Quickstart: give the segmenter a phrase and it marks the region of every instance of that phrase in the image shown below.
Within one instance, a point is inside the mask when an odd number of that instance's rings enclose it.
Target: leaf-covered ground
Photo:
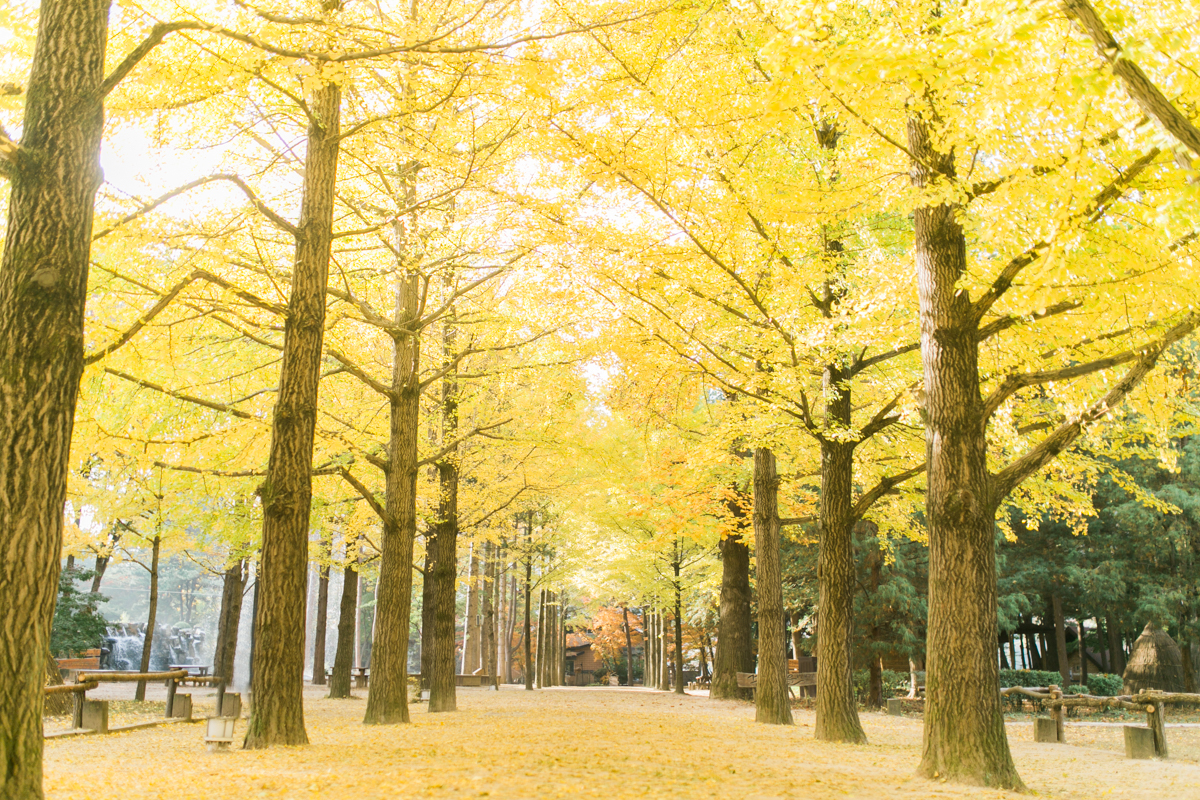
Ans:
[[[363,727],[364,699],[330,701],[312,686],[306,699],[310,747],[208,753],[200,724],[175,726],[46,742],[46,787],[49,798],[222,798],[291,797],[366,798],[441,797],[545,798],[776,798],[1015,798],[1005,792],[933,782],[912,777],[920,752],[921,720],[868,713],[863,720],[872,744],[862,747],[818,743],[812,740],[813,712],[798,710],[795,728],[755,725],[752,705],[633,689],[558,689],[535,692],[459,690],[459,713],[434,715],[415,704],[411,726]],[[1120,728],[1068,728],[1069,745],[1032,744],[1030,724],[1008,726],[1020,774],[1038,795],[1060,798],[1200,798],[1200,764],[1187,760],[1200,754],[1196,729],[1169,729],[1170,744],[1182,757],[1168,762],[1130,761],[1122,757]]]

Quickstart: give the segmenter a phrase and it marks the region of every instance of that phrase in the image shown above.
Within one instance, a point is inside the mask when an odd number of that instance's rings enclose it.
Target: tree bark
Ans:
[[[151,565],[149,570],[150,580],[147,621],[144,636],[140,667],[142,673],[149,672],[156,622],[158,595],[159,564],[161,541],[160,536],[156,535],[152,541],[152,548]],[[146,680],[138,680],[135,692],[135,701],[145,701]],[[161,510],[158,519],[158,524],[161,524]]]
[[[60,716],[71,713],[73,704],[72,695],[64,692],[45,696],[43,714],[49,716]],[[58,666],[58,662],[50,648],[48,640],[45,655],[45,686],[55,686],[65,684]]]
[[[495,607],[493,602],[496,579],[495,572],[495,553],[491,543],[485,541],[483,551],[483,579],[480,587],[482,619],[480,634],[480,667],[483,673],[494,679],[494,666],[496,643],[495,634],[496,626]]]
[[[665,677],[662,669],[664,660],[663,651],[663,621],[661,612],[656,606],[652,616],[653,632],[654,666],[654,680],[653,685],[656,690],[662,690]]]
[[[869,667],[869,680],[867,706],[870,708],[879,708],[883,706],[882,662],[880,656],[872,655]]]
[[[110,562],[110,555],[103,555],[97,550],[93,568],[94,573],[90,590],[91,594],[98,594],[100,591],[101,584],[107,568]],[[120,539],[120,532],[115,523],[111,528],[108,535],[109,543],[109,554],[115,548]]]
[[[851,645],[853,633],[853,608],[855,579],[852,534],[854,519],[852,508],[854,443],[840,440],[836,432],[848,429],[851,423],[851,400],[847,377],[837,367],[827,366],[824,371],[826,402],[825,434],[821,440],[820,540],[818,562],[819,604],[820,623],[817,630],[817,671],[815,739],[865,744],[866,737],[859,720],[854,692]]]
[[[966,270],[966,243],[955,203],[943,202],[914,209],[915,254],[921,322],[921,348],[924,373],[928,478],[926,520],[930,541],[925,731],[921,775],[1019,790],[1024,788],[1013,763],[1006,736],[999,694],[999,671],[993,648],[997,638],[997,594],[994,537],[994,515],[986,461],[986,432],[978,370],[978,321],[969,298],[957,283]],[[953,157],[938,152],[923,119],[910,116],[907,129],[910,149],[914,156],[911,171],[913,183],[920,189],[954,173]]]
[[[380,624],[375,625],[371,676],[364,722],[372,725],[409,722],[407,694],[407,669],[411,622],[413,557],[417,524],[416,507],[420,397],[419,369],[420,357],[419,333],[415,331],[420,305],[420,279],[418,273],[403,271],[397,282],[394,322],[405,334],[396,337],[393,350],[392,390],[389,400],[389,468],[385,476],[385,509],[380,572],[376,593],[376,612]],[[395,225],[398,253],[407,253],[409,234],[400,220]],[[415,203],[415,186],[411,169],[407,174],[405,203]]]
[[[524,590],[524,678],[525,690],[532,691],[534,687],[534,681],[532,653],[531,591],[532,557],[531,551],[526,556]],[[532,539],[532,518],[530,518],[529,529],[529,538]]]
[[[513,683],[513,638],[515,634],[516,617],[518,605],[518,582],[515,574],[509,574],[510,589],[503,652],[504,668],[504,683],[509,684]],[[513,567],[515,572],[515,563]]]
[[[1106,625],[1108,642],[1110,654],[1111,672],[1122,677],[1125,670],[1125,656],[1121,640],[1119,620],[1115,614],[1109,614],[1106,618]]]
[[[771,450],[757,447],[754,457],[754,524],[759,604],[758,624],[759,630],[758,676],[755,691],[756,721],[771,724],[793,724],[787,681],[786,648],[783,621],[782,581],[780,559],[780,526],[777,501],[778,481],[775,458]],[[825,627],[825,618],[822,612],[821,628]]]
[[[678,694],[685,694],[685,683],[683,677],[684,660],[683,655],[682,612],[682,603],[680,581],[680,564],[678,558],[675,563],[675,598],[674,639],[675,643],[674,650],[674,665],[675,669],[674,692]]]
[[[57,593],[70,447],[78,388],[84,364],[83,335],[94,196],[102,178],[99,161],[103,124],[103,83],[109,0],[42,0],[37,40],[28,83],[20,153],[12,170],[7,229],[0,271],[0,531],[0,607],[5,609],[0,655],[6,677],[0,691],[0,797],[41,798],[45,661]]]
[[[539,605],[537,629],[537,635],[534,670],[535,674],[535,684],[537,688],[545,688],[545,632],[546,610],[546,591],[543,587],[539,592]]]
[[[734,532],[722,538],[719,544],[722,566],[722,579],[717,640],[710,697],[720,699],[749,699],[749,690],[738,688],[736,672],[750,673],[754,671],[754,663],[751,630],[751,595],[749,575],[750,554],[748,546],[740,533]],[[739,515],[745,516],[738,505]]]
[[[421,688],[426,691],[429,687],[431,672],[431,659],[433,648],[433,591],[434,583],[431,577],[431,562],[429,554],[432,543],[432,536],[428,536],[426,543],[426,557],[423,570],[422,591],[421,654]]]
[[[316,615],[312,677],[312,685],[326,685],[325,663],[328,617],[328,604],[330,569],[329,558],[329,544],[327,540],[323,546],[323,562],[319,567],[318,593]]]
[[[1079,630],[1078,634],[1080,660],[1081,664],[1080,669],[1080,684],[1086,687],[1088,683],[1088,658],[1085,639],[1085,628],[1083,618],[1078,618],[1077,622]]]
[[[1051,598],[1054,620],[1057,667],[1061,677],[1061,687],[1064,693],[1069,692],[1070,680],[1069,657],[1066,650],[1065,623],[1062,606],[1061,597],[1055,592]]]
[[[628,609],[626,605],[622,607],[623,617],[623,623],[626,642],[626,663],[627,673],[626,686],[632,686],[634,674],[633,661],[632,639],[630,630]]]
[[[660,612],[656,617],[658,628],[658,643],[657,648],[658,662],[658,690],[663,691],[671,691],[671,684],[669,666],[670,653],[669,630],[666,618]]]
[[[429,671],[429,712],[456,711],[456,679],[455,634],[456,610],[455,583],[457,576],[457,527],[446,519],[449,498],[442,495],[442,514],[434,527],[428,547],[426,580],[431,582],[431,625]],[[444,471],[439,464],[439,476]]]
[[[434,602],[433,623],[434,632],[429,705],[429,712],[447,712],[456,710],[455,648],[456,596],[455,584],[458,571],[457,553],[459,464],[458,452],[454,449],[436,463],[439,483],[439,512],[431,546],[436,548],[433,569],[429,576],[434,580],[433,598]],[[459,396],[457,374],[453,367],[456,328],[452,309],[443,330],[443,369],[447,370],[442,382],[442,443],[452,443],[458,436],[458,408]]]
[[[213,661],[213,674],[229,684],[233,684],[237,641],[246,580],[248,576],[247,563],[245,559],[239,559],[228,567],[224,574],[221,607],[218,619],[218,629]]]
[[[558,592],[549,591],[547,595],[547,619],[546,638],[547,652],[544,665],[546,675],[545,686],[556,686],[556,670],[555,663],[557,655],[558,611]]]
[[[480,667],[481,650],[479,617],[480,611],[480,563],[473,543],[469,550],[468,559],[467,594],[463,628],[464,634],[461,669],[462,674],[475,674]]]
[[[485,669],[490,677],[492,688],[499,691],[500,675],[500,644],[502,633],[505,628],[503,610],[505,595],[505,571],[502,567],[504,550],[499,545],[493,549],[493,558],[491,564],[491,583],[492,605],[494,617],[491,627],[491,644]]]
[[[646,644],[647,664],[644,684],[649,688],[658,689],[658,675],[660,662],[658,655],[659,636],[657,622],[657,614],[652,605],[646,613]]]
[[[243,747],[252,749],[281,744],[308,744],[303,712],[304,618],[309,520],[312,490],[312,456],[324,328],[340,130],[340,88],[333,83],[317,87],[310,100],[303,192],[294,266],[285,328],[279,389],[273,417],[272,440],[267,476],[260,489],[264,519],[260,579],[264,592],[257,610],[254,671],[251,688],[252,711]]]
[[[343,571],[343,584],[338,627],[338,636],[333,667],[329,682],[330,698],[351,698],[351,670],[354,656],[355,622],[357,611],[358,574],[352,561],[348,560]]]
[[[801,657],[801,644],[803,640],[800,623],[802,616],[801,611],[793,611],[790,616],[791,622],[791,626],[792,648],[793,658],[798,659]]]

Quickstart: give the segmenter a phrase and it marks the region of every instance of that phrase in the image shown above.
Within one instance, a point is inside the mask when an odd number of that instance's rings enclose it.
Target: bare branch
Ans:
[[[351,375],[370,388],[393,403],[396,399],[396,393],[389,387],[372,377],[338,350],[327,347],[326,352],[328,356],[339,362],[342,366],[342,371]]]
[[[1104,213],[1111,204],[1121,197],[1127,187],[1156,160],[1161,152],[1155,147],[1135,161],[1095,196],[1081,209],[1071,216],[1070,221],[1095,220]],[[991,287],[973,303],[973,311],[977,324],[996,302],[1011,286],[1013,282],[1023,270],[1037,261],[1050,246],[1050,241],[1041,240],[1010,260],[993,282]]]
[[[120,227],[146,214],[172,199],[194,188],[213,182],[224,180],[226,176],[220,175],[212,175],[203,177],[190,182],[168,192],[150,201],[137,210],[127,215],[108,227],[94,234],[91,240],[96,241],[110,234]]]
[[[489,431],[511,422],[511,417],[499,422],[484,426],[479,426],[442,447],[439,451],[417,462],[418,467],[436,463],[445,456],[456,449],[464,442],[478,435],[482,435]]]
[[[1162,353],[1170,346],[1191,334],[1200,324],[1200,314],[1194,313],[1188,315],[1161,338],[1149,344],[1138,353],[1133,365],[1123,377],[1102,397],[1075,419],[1062,423],[1036,446],[991,477],[989,502],[994,510],[1022,482],[1056,457],[1076,440],[1085,426],[1101,418],[1122,403],[1129,394],[1155,366]]]
[[[1079,308],[1084,304],[1079,300],[1066,300],[1038,310],[1026,315],[1009,315],[998,319],[979,329],[977,333],[977,341],[981,342],[1001,332],[1024,322],[1034,322],[1055,315]]]
[[[378,500],[370,489],[352,474],[348,468],[343,466],[338,471],[341,476],[362,496],[384,523],[386,526],[389,522],[390,518],[382,504]]]
[[[898,485],[923,472],[926,468],[925,462],[892,476],[883,478],[873,488],[862,494],[851,509],[851,519],[857,521],[881,498],[893,492]]]
[[[1120,45],[1106,27],[1095,10],[1087,0],[1063,0],[1063,7],[1069,17],[1074,19],[1086,32],[1092,40],[1098,52],[1110,65],[1115,75],[1122,80],[1128,93],[1139,105],[1146,114],[1152,117],[1174,137],[1192,151],[1194,156],[1200,157],[1200,132],[1166,97],[1142,70],[1139,66],[1126,57]]]
[[[153,306],[115,340],[107,346],[84,357],[84,364],[89,365],[96,362],[115,351],[128,342],[143,328],[161,312],[190,284],[206,276],[200,271],[194,271],[183,279],[161,296],[158,302]]]
[[[104,97],[112,91],[118,83],[126,77],[138,63],[148,55],[152,49],[161,43],[167,34],[181,30],[205,30],[212,27],[206,24],[190,21],[177,21],[168,23],[159,23],[153,26],[149,35],[131,52],[126,57],[102,83],[100,89],[100,96]]]
[[[250,420],[257,419],[254,415],[231,406],[169,389],[152,382],[106,366],[104,370],[109,374],[140,386],[154,390],[179,400],[199,405],[217,411],[223,412],[239,418]]]

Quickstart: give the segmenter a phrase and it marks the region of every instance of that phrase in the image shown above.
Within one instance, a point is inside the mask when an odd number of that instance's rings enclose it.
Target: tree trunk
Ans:
[[[706,649],[706,644],[707,636],[702,635],[699,647],[699,679],[703,682],[708,680],[710,676],[709,674],[708,661]]]
[[[1187,629],[1182,623],[1178,628],[1178,644],[1181,652],[1184,683],[1184,692],[1189,693],[1196,693],[1196,679],[1192,654],[1192,644],[1190,638],[1181,633]],[[1083,684],[1086,685],[1086,679]]]
[[[73,706],[73,699],[70,693],[63,692],[45,696],[43,714],[47,716],[60,716],[71,713]],[[45,654],[45,686],[56,686],[64,684],[57,660],[49,647],[48,639]]]
[[[213,661],[213,674],[229,684],[233,684],[237,641],[246,580],[248,576],[247,563],[245,559],[240,559],[228,567],[224,574],[221,607],[218,619],[218,629]]]
[[[539,605],[536,650],[535,657],[536,661],[535,668],[536,684],[537,688],[545,688],[545,647],[546,597],[547,593],[544,588],[539,591]]]
[[[492,606],[495,617],[490,629],[492,646],[489,651],[487,663],[485,667],[487,673],[490,677],[492,688],[499,691],[500,675],[500,654],[502,633],[505,629],[503,610],[506,592],[505,587],[505,572],[503,565],[504,549],[498,546],[494,548],[491,577]]]
[[[90,590],[91,594],[98,594],[100,591],[101,584],[107,568],[110,562],[110,555],[101,555],[98,551],[94,562],[93,571],[94,573]],[[120,535],[117,529],[114,525],[109,534],[109,553],[116,546],[120,539]]]
[[[250,749],[280,744],[308,744],[303,712],[304,620],[308,538],[312,488],[312,456],[323,339],[340,129],[340,89],[335,83],[317,87],[310,101],[303,192],[294,266],[286,320],[279,389],[273,418],[272,439],[267,475],[260,489],[264,519],[260,578],[264,590],[258,608],[255,666],[251,687],[252,711],[243,746]]]
[[[1085,628],[1083,618],[1077,619],[1080,662],[1080,684],[1086,687],[1088,683],[1088,658],[1085,639]]]
[[[156,535],[152,541],[152,553],[150,571],[150,581],[147,620],[143,643],[143,648],[140,664],[140,672],[145,673],[149,672],[153,642],[155,632],[158,596],[159,563],[161,540],[160,536]],[[145,701],[146,680],[138,680],[135,692],[135,701]],[[158,524],[161,525],[161,511],[158,518]]]
[[[998,667],[993,648],[997,638],[997,597],[993,507],[987,470],[986,431],[979,385],[978,352],[978,322],[968,295],[958,285],[966,270],[966,243],[955,202],[917,207],[913,212],[924,374],[928,479],[926,518],[929,541],[929,579],[925,731],[922,763],[919,770],[922,775],[1017,790],[1024,789],[1011,758],[1000,702]],[[954,174],[953,158],[936,150],[924,120],[911,116],[907,128],[910,149],[914,156],[910,174],[914,185],[921,189]]]
[[[778,482],[775,458],[771,450],[757,447],[754,457],[754,524],[759,606],[758,622],[759,642],[758,674],[755,692],[757,722],[776,724],[793,724],[787,682],[786,647],[783,626],[782,581],[780,559],[780,527],[777,502]],[[825,627],[825,617],[822,611],[821,630]]]
[[[458,452],[455,448],[436,463],[439,485],[439,512],[433,536],[436,541],[436,556],[430,577],[434,580],[433,613],[434,642],[431,670],[429,712],[448,712],[457,710],[456,697],[455,646],[457,555],[459,463]],[[452,308],[443,329],[443,367],[446,371],[442,383],[441,414],[443,444],[453,443],[458,438],[459,400],[457,373],[453,367],[456,330]],[[419,375],[413,374],[414,387]]]
[[[867,706],[871,708],[879,708],[883,706],[883,701],[882,662],[881,657],[873,655],[870,660],[869,671],[869,680]]]
[[[659,623],[659,692],[671,692],[671,627],[667,625],[667,620],[664,615],[660,614],[656,617]]]
[[[1065,626],[1061,598],[1058,594],[1054,593],[1051,598],[1053,611],[1055,634],[1057,668],[1061,678],[1061,688],[1064,693],[1068,692],[1070,684],[1070,676],[1069,658],[1066,648]]]
[[[683,667],[684,663],[683,652],[682,617],[682,594],[680,574],[682,553],[677,548],[677,554],[674,564],[674,639],[675,643],[674,652],[674,678],[674,691],[678,694],[685,694],[685,683],[683,677]]]
[[[648,688],[658,689],[658,673],[659,661],[657,651],[659,641],[656,620],[656,614],[651,605],[645,613],[646,642],[645,649],[647,659],[644,682]]]
[[[329,698],[351,698],[351,671],[355,648],[355,622],[357,611],[358,575],[353,562],[349,557],[343,571],[343,584],[338,627],[338,636],[334,662],[329,684],[330,689]]]
[[[426,557],[423,570],[422,593],[421,654],[421,688],[426,691],[429,687],[431,673],[431,660],[433,649],[433,592],[434,582],[431,576],[431,561],[428,555],[432,546],[432,536],[428,536],[426,543]]]
[[[556,673],[555,664],[557,648],[556,644],[558,628],[558,592],[549,591],[547,595],[547,622],[545,634],[546,652],[546,657],[543,662],[545,673],[545,686],[554,686],[556,682]]]
[[[78,388],[83,368],[84,317],[95,191],[102,180],[99,159],[103,125],[103,84],[109,0],[42,0],[38,22],[38,35],[27,88],[22,140],[12,168],[7,230],[0,276],[0,482],[0,604],[5,610],[0,640],[0,663],[4,664],[5,686],[0,693],[0,797],[41,798],[45,661],[57,593],[70,447]]]
[[[427,564],[426,580],[431,582],[431,642],[429,666],[429,712],[456,711],[456,619],[457,537],[456,522],[451,522],[448,517],[450,497],[443,492],[441,500],[441,513],[430,537]],[[439,476],[444,486],[450,479],[449,470],[438,464]]]
[[[419,333],[409,332],[396,338],[393,351],[392,391],[389,401],[389,468],[385,477],[385,508],[379,577],[376,592],[376,612],[379,623],[374,626],[372,664],[364,722],[370,724],[404,723],[410,720],[407,699],[407,670],[411,623],[413,557],[417,523],[416,506],[420,396],[419,372],[420,352]],[[420,279],[416,273],[405,272],[399,276],[396,294],[394,322],[400,330],[411,331],[419,317]],[[399,220],[394,224],[398,253],[408,253],[408,236],[403,222]],[[410,169],[406,174],[404,203],[415,204],[414,174]]]
[[[480,668],[483,674],[490,676],[489,680],[494,679],[494,665],[496,645],[495,635],[496,623],[494,600],[494,592],[496,580],[495,569],[495,553],[491,543],[485,541],[483,551],[483,579],[480,587],[482,619],[480,634],[481,660]]]
[[[534,687],[534,678],[532,666],[532,651],[531,594],[532,556],[530,552],[526,556],[524,590],[524,663],[523,667],[525,690],[532,691]],[[532,520],[530,520],[529,529],[529,535],[532,540]]]
[[[329,541],[324,544],[324,561],[319,567],[319,576],[313,661],[312,680],[313,685],[326,685],[325,663],[328,617],[328,603],[330,570],[329,557]]]
[[[508,604],[507,624],[505,633],[503,653],[504,665],[504,683],[509,684],[513,683],[513,638],[515,634],[516,617],[518,605],[518,581],[515,574],[510,574],[510,596]]]
[[[366,577],[360,575],[359,588],[359,600],[357,618],[357,667],[369,669],[371,665],[376,600],[377,578],[374,584],[368,582]]]
[[[624,606],[622,607],[623,617],[623,623],[626,642],[626,663],[627,673],[626,686],[632,686],[634,675],[633,660],[632,639],[630,630],[628,608]]]
[[[480,563],[473,543],[469,550],[468,560],[467,593],[463,627],[464,634],[461,670],[462,674],[474,674],[479,670],[481,651],[479,616],[480,612]]]
[[[710,697],[720,699],[749,699],[749,690],[738,688],[736,672],[750,673],[754,671],[754,663],[751,630],[751,595],[749,575],[749,548],[739,533],[732,533],[721,539],[719,544],[722,566],[722,579],[717,640]]]
[[[1124,651],[1121,640],[1119,618],[1114,614],[1109,614],[1106,618],[1106,625],[1111,664],[1111,672],[1116,675],[1123,676],[1126,664]]]
[[[815,739],[865,744],[866,737],[859,720],[854,692],[851,645],[853,632],[853,610],[855,577],[852,539],[853,443],[840,441],[833,434],[850,426],[850,393],[841,370],[828,366],[824,373],[826,397],[826,435],[821,442],[820,542],[817,567],[820,623],[817,630],[817,673]]]
[[[799,659],[802,653],[801,646],[803,639],[800,625],[802,614],[798,610],[791,613],[791,630],[793,658]]]

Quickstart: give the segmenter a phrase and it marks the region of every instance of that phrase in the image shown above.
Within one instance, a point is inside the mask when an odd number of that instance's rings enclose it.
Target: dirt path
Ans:
[[[921,721],[869,713],[864,719],[870,746],[825,745],[811,740],[813,714],[799,710],[795,728],[755,725],[751,705],[631,689],[557,689],[538,692],[459,690],[459,713],[432,715],[416,704],[410,726],[364,727],[360,722],[364,700],[329,701],[313,686],[305,701],[310,747],[208,754],[200,724],[47,742],[46,787],[49,798],[119,797],[123,800],[280,797],[369,798],[440,797],[549,798],[848,798],[1011,798],[1017,795],[912,778],[920,753]],[[1200,800],[1200,765],[1183,761],[1129,761],[1108,746],[1037,745],[1024,725],[1008,727],[1020,775],[1039,796],[1093,800],[1097,798]]]

